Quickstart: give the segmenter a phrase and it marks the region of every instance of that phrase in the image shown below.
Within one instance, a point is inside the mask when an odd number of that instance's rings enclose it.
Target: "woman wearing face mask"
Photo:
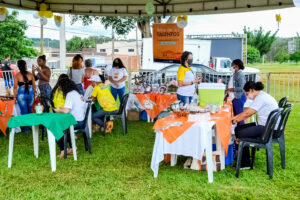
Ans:
[[[109,73],[109,80],[112,84],[111,85],[111,92],[115,100],[117,100],[117,96],[119,96],[119,98],[120,102],[125,93],[125,83],[127,79],[128,75],[126,68],[120,58],[115,58],[113,62],[113,66]]]
[[[245,77],[242,71],[245,68],[243,62],[239,59],[237,59],[233,61],[231,67],[232,72],[234,73],[232,78],[233,82],[232,86],[234,87],[227,90],[228,93],[233,92],[234,94],[234,98],[232,101],[233,107],[233,111],[235,116],[243,112],[244,112],[244,105],[247,99],[243,88],[246,82]],[[244,121],[242,121],[238,123],[241,125],[244,124]]]
[[[241,138],[256,138],[260,137],[263,133],[265,129],[266,122],[270,113],[274,110],[278,108],[277,101],[270,95],[262,91],[264,87],[263,83],[250,81],[245,84],[244,89],[249,99],[253,100],[252,104],[243,112],[232,118],[232,122],[237,123],[242,121],[250,117],[255,114],[259,115],[258,116],[258,123],[251,123],[242,125],[238,125],[235,130],[236,139]],[[250,165],[250,156],[249,149],[248,147],[243,150],[242,167],[247,169]]]
[[[38,79],[38,87],[40,91],[40,94],[45,97],[50,98],[52,89],[51,88],[50,83],[49,85],[51,73],[50,68],[46,66],[46,56],[44,55],[38,57],[37,62],[38,66],[36,66],[32,65],[32,74],[36,74],[35,73],[36,70],[38,73],[35,77],[36,82]]]
[[[181,65],[178,70],[177,73],[178,90],[177,91],[177,99],[183,104],[191,103],[193,96],[195,92],[195,84],[199,84],[202,80],[199,78],[195,78],[195,75],[192,70],[191,67],[193,60],[193,56],[191,52],[186,51],[182,53],[181,60]]]

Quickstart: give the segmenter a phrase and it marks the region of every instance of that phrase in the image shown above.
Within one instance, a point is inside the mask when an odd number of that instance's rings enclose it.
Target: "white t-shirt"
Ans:
[[[177,94],[184,96],[189,96],[189,97],[194,95],[195,91],[195,84],[191,84],[193,85],[181,86],[183,87],[178,87],[177,92]],[[195,80],[195,76],[192,70],[190,70],[185,72],[184,81],[182,82],[187,83],[187,82],[189,83],[193,82]]]
[[[270,95],[262,91],[261,91],[256,97],[253,101],[253,103],[248,107],[255,110],[256,110],[258,117],[258,125],[260,125],[265,126],[269,115],[273,110],[278,109],[278,104],[276,100]]]
[[[110,70],[109,75],[110,76],[111,76],[114,81],[118,81],[122,79],[125,76],[129,77],[128,76],[127,70],[124,68],[118,69],[120,68],[114,67]],[[118,87],[116,84],[112,83],[111,86],[117,89],[121,89],[121,88],[125,87],[125,81],[118,83]]]
[[[86,105],[83,96],[78,93],[78,92],[74,90],[70,92],[66,95],[65,103],[64,107],[69,108],[70,110],[70,112],[74,117],[76,121],[83,121],[85,117]]]

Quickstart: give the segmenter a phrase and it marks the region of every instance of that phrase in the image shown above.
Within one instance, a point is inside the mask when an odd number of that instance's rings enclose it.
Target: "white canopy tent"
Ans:
[[[57,13],[91,15],[111,16],[115,15],[122,16],[147,15],[145,8],[146,3],[151,2],[155,5],[155,10],[154,15],[173,15],[184,14],[193,15],[210,14],[225,13],[244,12],[292,7],[294,7],[293,0],[151,0],[78,0],[0,0],[0,6],[12,8],[34,10],[38,10],[40,3],[45,3],[48,5],[48,9]]]

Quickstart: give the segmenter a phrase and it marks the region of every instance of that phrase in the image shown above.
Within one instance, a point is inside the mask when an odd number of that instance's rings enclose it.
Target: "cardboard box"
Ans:
[[[139,121],[140,117],[140,112],[138,111],[132,110],[128,110],[127,113],[127,119],[130,121]]]

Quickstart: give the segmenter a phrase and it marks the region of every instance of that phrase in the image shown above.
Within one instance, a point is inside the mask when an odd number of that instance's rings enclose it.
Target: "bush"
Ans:
[[[290,57],[288,53],[287,54],[286,50],[282,49],[275,55],[275,61],[278,61],[280,63],[286,62],[288,61]]]
[[[259,50],[255,47],[248,45],[247,48],[247,62],[250,63],[259,62],[260,60],[260,54]]]
[[[298,51],[294,52],[294,53],[290,55],[290,60],[296,62],[297,64],[300,60],[300,51]]]

